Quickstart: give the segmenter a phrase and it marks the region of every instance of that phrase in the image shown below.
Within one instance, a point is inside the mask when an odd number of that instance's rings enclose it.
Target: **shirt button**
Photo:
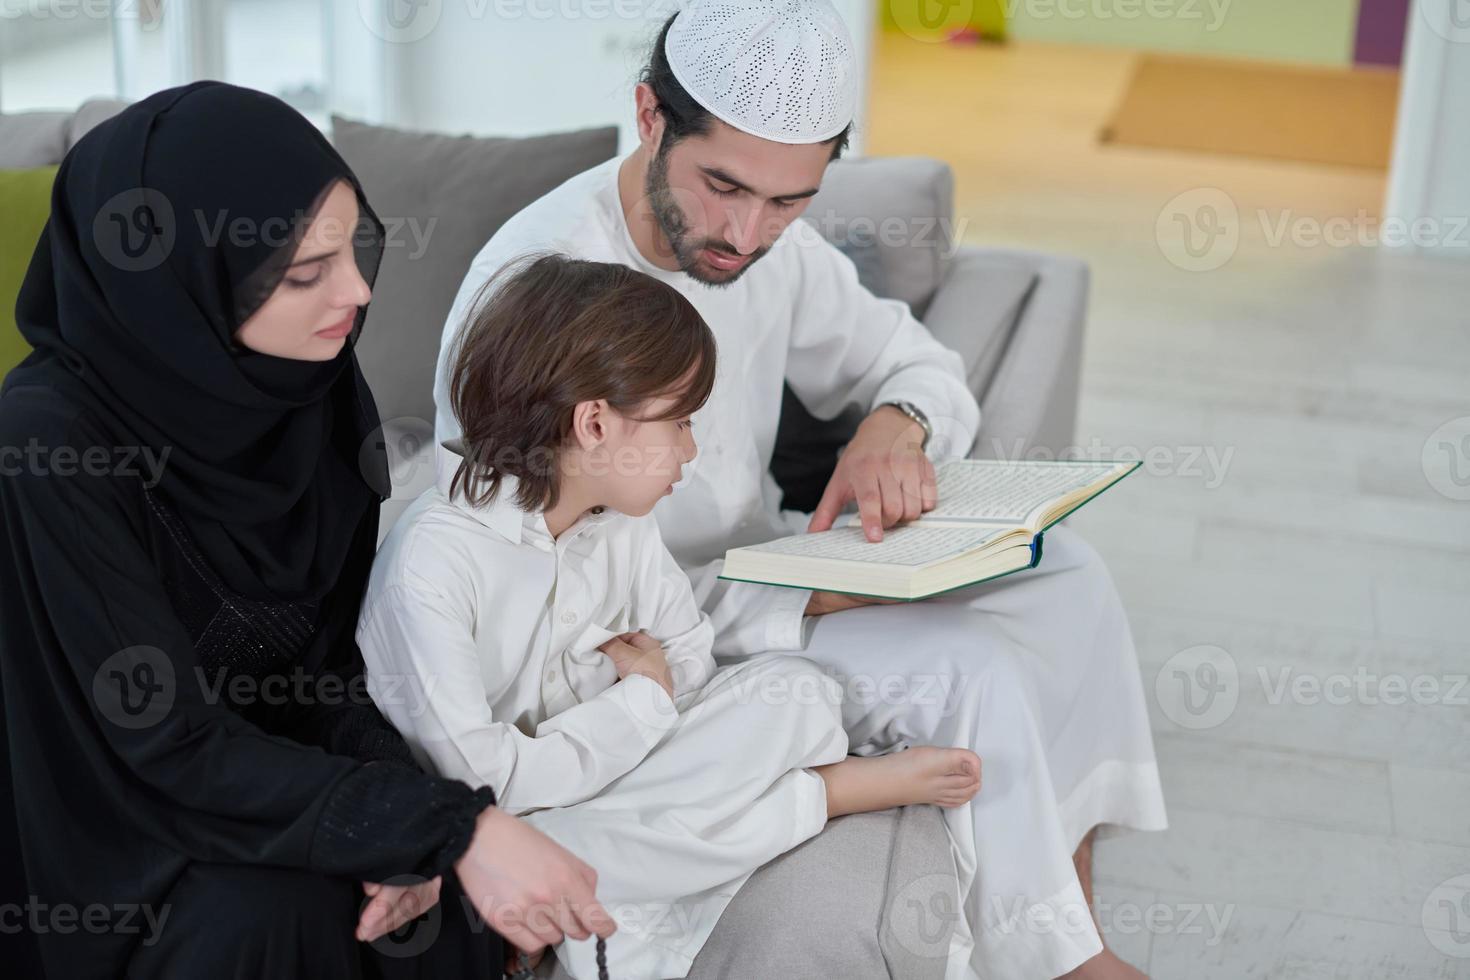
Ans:
[[[572,625],[576,623],[578,618],[576,613],[570,610],[562,613],[561,620],[565,625]]]

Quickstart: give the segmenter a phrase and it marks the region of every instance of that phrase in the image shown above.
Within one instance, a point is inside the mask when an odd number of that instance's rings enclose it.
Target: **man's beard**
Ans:
[[[762,247],[753,252],[742,266],[730,271],[712,269],[700,261],[700,253],[706,249],[730,255],[740,255],[725,242],[707,239],[697,243],[690,243],[686,219],[668,184],[667,161],[668,144],[663,144],[650,163],[645,177],[645,192],[658,227],[669,244],[680,270],[697,281],[710,286],[726,286],[732,284],[768,251],[768,247]]]

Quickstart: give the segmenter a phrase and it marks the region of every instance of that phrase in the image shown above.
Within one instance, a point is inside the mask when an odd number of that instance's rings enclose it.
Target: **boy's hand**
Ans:
[[[621,680],[633,674],[641,674],[659,683],[673,699],[674,693],[670,671],[664,650],[659,642],[643,631],[619,635],[605,642],[598,649],[612,660]]]

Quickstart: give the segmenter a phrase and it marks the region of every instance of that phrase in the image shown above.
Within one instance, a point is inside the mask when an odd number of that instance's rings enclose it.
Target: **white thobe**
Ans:
[[[825,784],[809,767],[838,762],[848,753],[836,684],[801,657],[768,656],[717,669],[710,653],[711,630],[684,575],[661,543],[656,521],[607,511],[587,515],[553,539],[540,512],[523,511],[512,502],[517,481],[507,477],[494,502],[480,508],[449,492],[459,454],[438,448],[438,481],[397,522],[374,563],[357,631],[374,700],[426,769],[496,792],[497,805],[526,819],[598,870],[598,896],[621,927],[607,946],[614,976],[683,977],[731,898],[754,869],[820,831],[826,820]],[[596,648],[615,635],[643,629],[663,644],[675,686],[673,699],[657,682],[637,674],[619,682],[614,664]],[[574,978],[596,977],[593,942],[567,940],[556,953]]]
[[[715,627],[715,654],[725,660],[767,651],[798,651],[846,685],[844,717],[854,751],[874,754],[908,743],[967,746],[985,759],[984,781],[975,802],[944,813],[955,845],[967,925],[974,933],[973,967],[983,976],[1053,978],[1102,949],[1090,916],[1085,913],[1071,855],[1087,830],[1098,824],[1162,830],[1165,816],[1135,649],[1126,618],[1104,563],[1065,526],[1047,532],[1041,567],[924,602],[866,608],[805,619],[808,591],[718,580],[724,550],[805,530],[808,515],[780,509],[781,494],[769,473],[785,380],[812,414],[830,419],[852,403],[868,409],[891,399],[912,401],[936,424],[930,455],[969,451],[980,417],[958,356],[937,343],[901,302],[877,298],[858,282],[853,264],[800,220],[734,283],[714,288],[648,263],[633,243],[618,195],[616,158],[567,181],[508,221],[475,257],[444,328],[436,387],[436,433],[443,440],[459,433],[447,395],[447,354],[481,286],[504,265],[533,252],[558,251],[578,258],[622,263],[670,284],[696,306],[717,337],[719,360],[714,393],[694,419],[700,450],[681,485],[655,509],[665,543],[693,580],[695,595]]]

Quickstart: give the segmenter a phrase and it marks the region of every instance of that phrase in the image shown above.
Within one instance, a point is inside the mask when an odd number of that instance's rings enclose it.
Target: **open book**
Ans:
[[[1138,468],[1139,461],[1006,461],[955,459],[941,464],[937,471],[938,506],[917,520],[886,530],[880,543],[868,542],[854,514],[847,524],[818,533],[797,535],[727,551],[720,578],[912,601],[999,577],[1036,565],[1042,556],[1042,532]]]

